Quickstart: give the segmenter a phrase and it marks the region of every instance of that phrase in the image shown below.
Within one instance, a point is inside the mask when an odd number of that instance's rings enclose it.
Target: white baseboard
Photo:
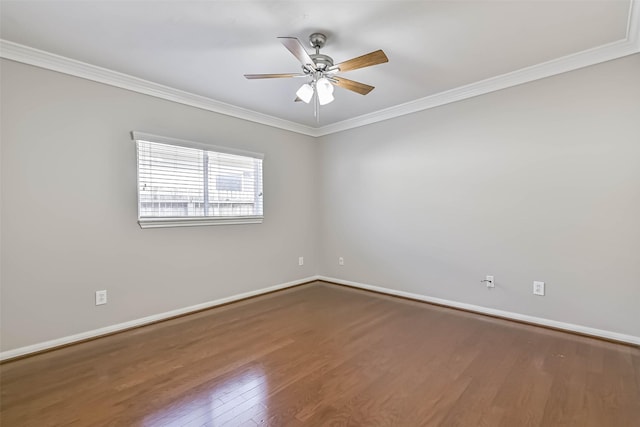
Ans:
[[[10,350],[0,353],[0,361],[11,359],[93,338],[102,336],[186,314],[255,296],[292,287],[301,284],[318,280],[377,292],[461,309],[478,313],[526,322],[568,331],[636,345],[640,345],[640,337],[613,332],[511,312],[412,293],[335,278],[316,275],[293,281],[219,299],[141,318],[73,335]]]
[[[0,361],[14,358],[66,345],[85,340],[102,336],[152,323],[224,304],[267,293],[288,288],[301,284],[313,281],[318,280],[318,276],[312,276],[301,279],[227,297],[165,312],[105,327],[76,334],[31,345],[2,352],[0,352]]]
[[[568,323],[511,312],[470,304],[464,303],[407,292],[376,286],[345,280],[323,276],[318,276],[317,280],[373,291],[385,294],[407,298],[465,310],[478,313],[540,325],[567,331],[636,345],[640,345],[640,337]]]

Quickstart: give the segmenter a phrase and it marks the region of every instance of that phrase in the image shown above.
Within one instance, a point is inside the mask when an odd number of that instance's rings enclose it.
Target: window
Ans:
[[[263,218],[262,159],[262,154],[212,146],[137,132],[132,132],[137,148],[138,208],[138,222],[142,228],[180,226],[255,223],[261,223]]]

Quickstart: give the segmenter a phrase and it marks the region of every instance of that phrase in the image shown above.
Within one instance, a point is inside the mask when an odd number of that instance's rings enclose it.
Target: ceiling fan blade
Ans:
[[[302,44],[297,38],[293,37],[277,37],[281,42],[301,63],[305,67],[311,71],[315,70],[315,64]]]
[[[343,88],[349,90],[353,91],[362,95],[366,95],[374,89],[374,86],[372,86],[358,82],[346,79],[341,77],[334,76],[330,79],[335,85]]]
[[[255,79],[276,78],[284,78],[301,77],[305,77],[306,75],[307,74],[299,73],[285,73],[281,74],[244,74],[245,78],[250,79]]]
[[[348,60],[330,67],[330,69],[338,69],[342,72],[344,72],[361,68],[375,65],[388,62],[388,58],[382,50],[378,50],[361,56]]]

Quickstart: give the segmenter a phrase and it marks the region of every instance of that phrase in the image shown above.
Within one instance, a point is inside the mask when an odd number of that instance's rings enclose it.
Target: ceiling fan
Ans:
[[[328,104],[334,100],[333,93],[333,85],[364,95],[372,91],[375,87],[366,84],[350,80],[337,76],[336,73],[349,71],[388,62],[388,58],[383,51],[379,50],[336,64],[330,56],[320,53],[320,49],[325,45],[327,37],[321,33],[314,33],[309,36],[310,45],[315,49],[315,54],[309,54],[299,40],[294,37],[277,37],[282,43],[302,64],[302,73],[264,74],[244,74],[245,78],[250,79],[281,78],[291,78],[304,77],[308,78],[308,82],[302,85],[296,93],[296,101],[310,102],[315,94],[314,111],[315,117],[319,122],[319,106]]]

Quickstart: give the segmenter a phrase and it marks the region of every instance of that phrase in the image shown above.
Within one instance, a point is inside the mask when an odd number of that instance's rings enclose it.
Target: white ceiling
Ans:
[[[630,0],[498,1],[238,1],[1,1],[0,36],[5,40],[123,73],[243,108],[310,127],[326,126],[417,100],[462,86],[628,38]],[[345,73],[345,77],[375,86],[375,90],[364,96],[336,87],[335,102],[321,108],[321,122],[316,124],[311,105],[292,102],[302,79],[245,80],[244,73],[283,73],[300,71],[300,63],[276,40],[278,36],[297,36],[306,46],[308,35],[319,30],[328,35],[327,45],[321,52],[332,56],[337,63],[382,48],[389,58],[389,63]]]

